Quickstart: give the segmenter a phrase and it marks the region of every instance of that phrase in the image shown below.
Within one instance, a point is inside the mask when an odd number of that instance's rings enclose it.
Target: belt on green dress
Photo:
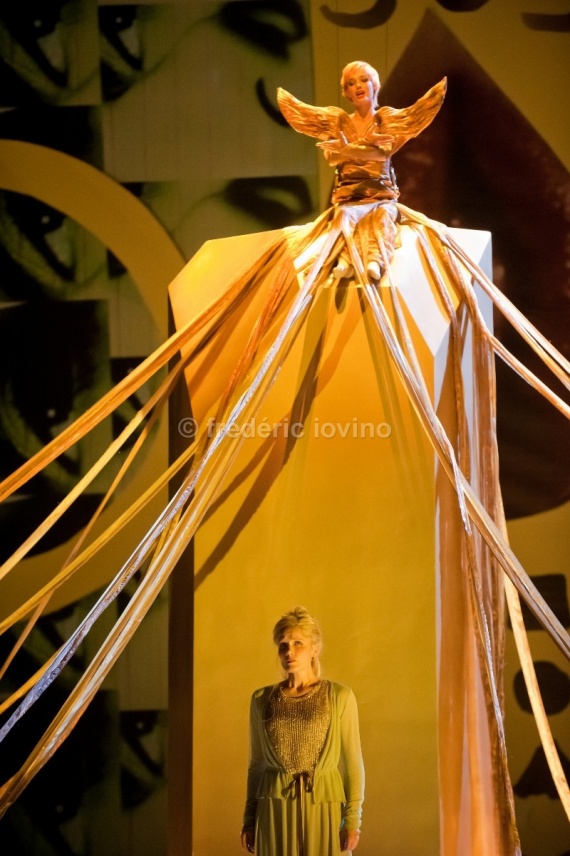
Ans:
[[[292,784],[295,789],[295,796],[300,795],[300,791],[302,787],[309,794],[313,789],[313,778],[312,773],[306,771],[302,771],[294,774]]]

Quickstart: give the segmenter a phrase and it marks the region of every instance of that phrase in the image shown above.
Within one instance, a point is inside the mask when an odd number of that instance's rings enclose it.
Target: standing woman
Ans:
[[[321,678],[319,658],[322,642],[319,626],[304,608],[297,607],[281,617],[275,626],[273,637],[286,678],[280,683],[259,689],[252,695],[250,711],[250,755],[247,786],[247,796],[241,840],[243,848],[260,856],[335,856],[352,851],[358,846],[362,803],[364,795],[364,772],[360,743],[357,705],[353,692],[347,687]]]

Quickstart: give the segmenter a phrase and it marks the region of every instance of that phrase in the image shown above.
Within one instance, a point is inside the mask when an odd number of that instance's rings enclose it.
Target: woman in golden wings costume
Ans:
[[[392,256],[396,239],[396,222],[398,215],[396,204],[399,194],[391,158],[407,141],[422,132],[431,122],[441,107],[446,92],[446,79],[441,80],[410,107],[402,109],[376,106],[381,84],[377,71],[367,63],[355,61],[344,67],[341,78],[342,92],[355,108],[351,116],[339,107],[318,108],[301,102],[283,89],[278,90],[279,107],[290,125],[297,131],[319,139],[318,145],[331,165],[337,168],[332,200],[334,205],[350,206],[343,231],[348,245],[341,250],[334,272],[336,278],[351,277],[354,272],[354,252],[359,256],[362,268],[371,280],[379,280],[383,269]]]

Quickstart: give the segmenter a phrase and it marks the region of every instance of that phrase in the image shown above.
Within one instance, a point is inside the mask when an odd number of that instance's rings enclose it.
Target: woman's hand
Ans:
[[[345,136],[341,131],[340,138],[319,141],[316,146],[322,150],[329,164],[335,165],[350,158],[348,154],[348,144]]]
[[[344,136],[339,139],[332,139],[319,142],[315,145],[326,153],[344,157],[343,159],[361,158],[366,150],[372,151],[372,146],[367,146],[362,142],[348,143]]]
[[[348,145],[348,141],[346,137],[342,131],[341,131],[338,139],[323,139],[316,143],[317,147],[318,147],[326,151],[337,151]]]
[[[360,836],[360,831],[343,829],[340,832],[340,839],[341,851],[354,851],[358,845]]]
[[[241,844],[243,849],[250,853],[254,853],[255,832],[255,828],[250,828],[242,830],[241,835]]]

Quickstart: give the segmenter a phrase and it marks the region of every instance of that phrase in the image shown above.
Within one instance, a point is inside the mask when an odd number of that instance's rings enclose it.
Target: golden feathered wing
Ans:
[[[447,78],[444,77],[413,104],[406,108],[399,109],[386,106],[379,109],[378,114],[381,120],[380,126],[383,132],[394,137],[395,141],[393,152],[400,148],[404,143],[420,134],[433,120],[441,108],[447,90]]]
[[[279,87],[277,91],[277,99],[282,114],[293,129],[300,133],[323,140],[329,140],[337,135],[339,122],[342,117],[348,118],[348,114],[340,107],[319,107],[307,104],[299,100],[285,90]]]

